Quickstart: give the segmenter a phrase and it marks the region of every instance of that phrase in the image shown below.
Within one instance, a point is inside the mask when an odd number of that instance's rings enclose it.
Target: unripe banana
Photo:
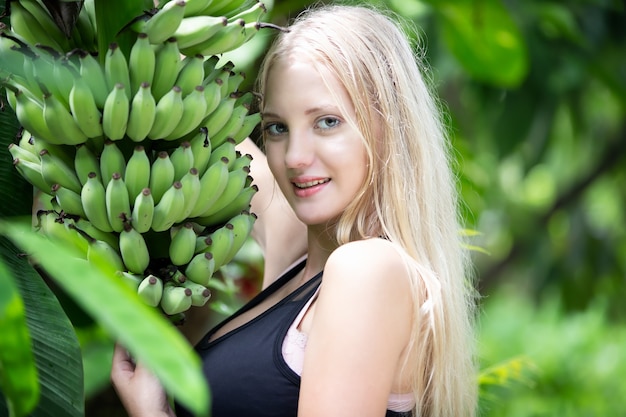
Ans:
[[[245,210],[231,218],[231,219],[227,222],[233,226],[233,240],[230,251],[226,257],[226,263],[231,261],[241,249],[250,235],[254,224],[257,218],[249,212]]]
[[[14,166],[24,179],[36,188],[48,194],[49,194],[50,186],[43,178],[41,174],[41,167],[40,163],[34,163],[27,160],[23,160],[19,158],[15,158],[13,161]]]
[[[180,180],[184,194],[185,205],[185,209],[181,215],[180,222],[187,218],[195,206],[201,191],[201,184],[198,172],[196,168],[192,167]]]
[[[145,83],[151,84],[153,79],[156,66],[156,59],[155,52],[151,45],[147,34],[143,33],[139,33],[130,51],[128,65],[131,89],[131,94],[135,94],[143,82]]]
[[[110,140],[106,140],[102,151],[100,155],[100,172],[103,184],[108,184],[109,181],[114,173],[119,173],[123,178],[126,168],[126,159],[122,151],[114,141]]]
[[[183,99],[183,111],[180,119],[173,131],[163,139],[168,140],[173,140],[181,138],[198,128],[202,122],[206,114],[206,100],[204,94],[204,87],[201,85],[197,85],[194,90]]]
[[[176,231],[171,240],[169,247],[169,258],[173,265],[180,266],[185,265],[190,262],[195,253],[196,234],[193,226],[190,222],[186,222]]]
[[[184,97],[193,91],[195,87],[202,84],[204,79],[204,55],[194,55],[192,56],[186,56],[181,63],[182,66],[176,80],[175,84],[181,88]]]
[[[53,95],[48,94],[44,96],[43,116],[50,132],[56,139],[57,143],[69,144],[74,145],[84,143],[88,138],[79,127],[68,109]]]
[[[128,195],[128,191],[121,175],[116,171],[112,176],[106,187],[105,194],[106,210],[109,222],[114,232],[121,232],[124,228],[124,224],[131,219],[131,209]]]
[[[151,166],[149,186],[154,200],[157,204],[161,199],[163,195],[170,187],[173,184],[175,175],[175,169],[169,155],[166,151],[160,151]]]
[[[190,143],[188,141],[184,141],[170,154],[170,159],[174,167],[174,180],[179,181],[194,166],[194,156],[191,147]]]
[[[195,255],[185,268],[185,276],[191,281],[201,285],[208,286],[210,280],[216,270],[212,252],[202,252]]]
[[[43,43],[57,50],[62,51],[63,47],[51,37],[41,25],[28,10],[27,11],[20,2],[12,2],[10,8],[10,22],[11,30],[18,35],[24,40],[32,45],[39,43]]]
[[[181,62],[180,53],[177,42],[175,38],[170,38],[164,42],[156,52],[156,56],[155,71],[152,84],[152,94],[157,102],[166,94],[171,90],[174,85],[181,67]]]
[[[118,84],[122,84],[127,98],[132,97],[131,88],[130,77],[127,59],[117,42],[112,42],[107,49],[104,62],[104,72],[109,90],[111,90]]]
[[[257,112],[250,114],[246,115],[242,124],[238,132],[232,136],[236,143],[239,144],[244,140],[249,137],[261,121],[261,113]]]
[[[160,44],[164,42],[173,35],[181,23],[184,17],[186,2],[182,0],[170,0],[161,9],[148,20],[146,22],[142,29],[143,32],[146,33],[151,44]]]
[[[142,234],[133,228],[130,223],[125,223],[123,229],[120,233],[119,238],[119,250],[123,261],[129,272],[137,274],[143,274],[150,262],[150,254],[145,240]]]
[[[130,107],[130,99],[127,93],[127,87],[121,83],[116,83],[107,97],[102,114],[102,128],[106,137],[112,140],[119,140],[123,138],[126,132],[128,123]]]
[[[236,94],[231,94],[221,100],[217,108],[204,119],[203,124],[208,130],[209,139],[211,138],[228,122],[235,107],[235,102],[239,96]]]
[[[41,173],[44,180],[50,187],[56,183],[77,193],[80,193],[82,186],[74,170],[58,157],[46,149],[42,149],[40,153]]]
[[[116,271],[116,277],[118,277],[120,282],[129,287],[133,291],[137,292],[140,284],[144,278],[143,275],[135,274],[131,273],[127,271]]]
[[[212,165],[223,158],[228,158],[228,168],[230,171],[237,158],[237,151],[234,139],[228,137],[223,143],[216,147],[212,146],[213,150],[208,162],[209,166]]]
[[[109,230],[109,232],[101,230],[88,220],[85,218],[81,217],[74,219],[73,226],[80,231],[81,235],[84,233],[93,238],[107,242],[111,246],[116,250],[119,251],[119,242],[118,235]],[[82,202],[82,195],[81,200]],[[106,218],[106,212],[105,215]]]
[[[198,171],[198,175],[201,177],[205,173],[208,166],[208,163],[212,150],[211,144],[206,133],[206,128],[202,127],[198,131],[189,141],[194,158],[194,166]]]
[[[205,113],[205,119],[207,118],[217,109],[221,102],[222,98],[221,88],[222,84],[222,79],[216,79],[211,81],[203,83],[204,87],[204,95],[206,103],[207,103]],[[202,124],[205,125],[204,121]]]
[[[212,293],[208,288],[203,285],[194,282],[190,280],[187,280],[179,285],[190,290],[191,290],[191,305],[193,306],[200,307],[205,305],[211,297]]]
[[[103,130],[101,120],[102,114],[99,110],[92,92],[87,83],[82,77],[75,77],[73,86],[69,94],[69,104],[72,115],[78,126],[89,139],[103,135]]]
[[[126,131],[126,135],[132,140],[136,142],[141,142],[147,137],[154,123],[156,116],[156,102],[151,92],[151,88],[149,83],[143,81],[140,85],[132,100],[128,122]]]
[[[18,159],[24,160],[30,162],[37,164],[40,164],[40,158],[38,154],[34,153],[29,150],[25,149],[17,144],[13,143],[9,143],[8,149],[13,159],[13,160]],[[35,148],[31,146],[33,149]]]
[[[186,311],[192,306],[192,293],[191,289],[179,286],[177,286],[173,281],[169,281],[164,285],[163,294],[160,304],[161,308],[166,315],[175,315]]]
[[[88,176],[87,182],[83,185],[81,193],[81,200],[86,217],[96,228],[104,232],[112,232],[113,230],[109,222],[106,207],[106,189],[93,171]]]
[[[245,169],[244,166],[245,167],[250,170],[251,163],[253,159],[252,155],[248,153],[244,154],[242,154],[237,151],[238,155],[236,159],[232,165],[230,166],[230,170]]]
[[[208,210],[200,214],[199,217],[205,217],[210,216],[220,211],[234,200],[244,190],[249,170],[245,169],[239,169],[241,170],[229,171],[229,176],[227,184],[224,190],[220,195],[213,203]]]
[[[143,279],[139,285],[137,291],[139,298],[146,304],[152,307],[156,307],[159,306],[163,293],[163,283],[161,279],[151,274]]]
[[[210,241],[202,252],[208,252],[212,253],[216,269],[218,269],[225,265],[228,259],[227,258],[232,248],[234,240],[234,236],[233,225],[226,223],[209,234]]]
[[[123,261],[118,251],[106,242],[89,237],[88,242],[89,244],[87,254],[87,260],[93,264],[105,268],[111,268],[116,271],[124,271],[125,269]]]
[[[29,24],[30,28],[34,24],[31,18],[38,24],[40,25],[46,35],[46,38],[39,39],[38,42],[47,43],[44,39],[51,39],[51,47],[55,42],[61,49],[58,51],[66,51],[70,49],[68,40],[55,22],[50,14],[39,1],[27,0],[12,3],[19,3],[17,7],[23,7],[30,14],[29,18],[30,22]],[[10,12],[14,12],[13,7]]]
[[[151,163],[143,145],[136,145],[131,156],[128,160],[126,164],[124,179],[128,192],[129,200],[134,201],[137,196],[141,193],[144,188],[149,187]]]
[[[148,137],[153,140],[162,139],[166,137],[175,129],[183,115],[184,107],[182,93],[181,89],[177,86],[173,86],[170,91],[159,100],[156,106],[155,120],[148,134]]]
[[[186,55],[199,54],[206,56],[219,55],[234,49],[242,44],[242,34],[245,25],[245,21],[241,19],[233,21],[230,21],[217,32],[207,39],[189,48],[181,48],[181,52]],[[221,15],[213,15],[217,17]]]
[[[144,233],[150,230],[152,223],[154,212],[154,200],[152,196],[150,188],[144,188],[137,196],[134,201],[131,214],[131,224],[139,233]]]
[[[85,51],[79,51],[79,60],[80,64],[79,73],[82,79],[88,84],[98,108],[103,108],[110,89],[109,89],[104,71],[104,69],[93,55]]]
[[[243,210],[249,210],[251,201],[258,190],[257,185],[254,184],[246,186],[241,191],[232,201],[218,211],[216,211],[208,215],[199,217],[195,220],[200,224],[206,226],[211,226],[224,223]]]
[[[199,197],[194,207],[189,214],[188,217],[192,218],[197,217],[208,211],[224,191],[228,183],[229,177],[228,164],[228,160],[225,158],[212,165],[211,164],[200,179],[200,188]]]
[[[256,22],[260,21],[261,17],[268,11],[264,3],[260,1],[256,1],[253,5],[237,14],[228,18],[229,21],[234,21],[238,19],[242,19],[247,23]]]
[[[58,92],[57,98],[65,105],[66,109],[70,110],[70,107],[68,98],[74,84],[73,80],[79,76],[78,71],[69,61],[65,55],[56,59],[52,67],[53,71],[53,75],[54,89]]]
[[[81,194],[61,186],[60,184],[53,184],[51,188],[51,192],[60,208],[67,214],[74,215],[82,217],[86,217],[82,204],[80,195]]]
[[[43,110],[43,104],[28,97],[28,95],[21,90],[17,90],[15,93],[15,112],[17,119],[22,126],[36,137],[54,144],[60,144],[61,139],[54,135],[48,126],[44,117]]]
[[[197,16],[185,17],[176,31],[173,36],[176,38],[180,49],[192,52],[195,46],[207,40],[225,27],[228,21],[226,17],[222,16],[198,15]]]
[[[180,219],[185,207],[184,196],[181,183],[179,181],[175,181],[168,190],[164,193],[159,202],[155,206],[152,225],[152,230],[156,231],[156,232],[168,230]]]
[[[209,6],[213,0],[186,0],[185,14],[184,12],[185,17],[190,16],[194,16],[203,14],[201,12]]]
[[[246,77],[244,72],[240,71],[239,72],[233,73],[229,76],[227,80],[225,94],[235,93],[239,93],[239,88],[245,79]]]
[[[74,159],[74,169],[81,184],[84,185],[90,172],[94,172],[99,180],[100,178],[100,164],[96,156],[86,144],[81,144],[76,146],[76,151]]]

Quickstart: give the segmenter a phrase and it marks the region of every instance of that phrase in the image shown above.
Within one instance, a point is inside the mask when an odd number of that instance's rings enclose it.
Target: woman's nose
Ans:
[[[290,131],[290,136],[287,149],[285,156],[285,163],[288,168],[298,168],[310,165],[315,156],[314,151],[314,147],[311,139],[308,134]]]

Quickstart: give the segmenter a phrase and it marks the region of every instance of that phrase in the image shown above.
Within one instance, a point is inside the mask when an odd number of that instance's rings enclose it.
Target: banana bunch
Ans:
[[[11,3],[11,28],[0,31],[0,60],[10,59],[22,68],[0,82],[22,128],[9,149],[16,170],[46,197],[48,209],[37,214],[37,229],[50,238],[73,247],[86,261],[108,264],[143,301],[175,318],[193,306],[202,306],[211,298],[210,280],[219,269],[231,261],[247,240],[257,216],[250,212],[250,201],[258,189],[250,175],[251,156],[237,151],[237,145],[251,134],[260,121],[260,114],[254,110],[254,94],[240,90],[246,74],[234,71],[233,62],[222,63],[219,55],[245,44],[262,26],[259,19],[267,12],[262,2],[213,0],[168,0],[129,26],[137,36],[127,52],[113,41],[105,51],[98,51],[92,1],[86,1],[70,38],[59,31],[41,0],[18,0]]]

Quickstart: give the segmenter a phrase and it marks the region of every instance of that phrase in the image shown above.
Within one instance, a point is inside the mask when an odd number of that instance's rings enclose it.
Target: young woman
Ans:
[[[254,153],[253,176],[261,188],[251,208],[259,217],[253,236],[265,251],[264,290],[247,305],[203,337],[196,346],[212,391],[212,417],[296,416],[300,417],[373,416],[472,417],[476,407],[476,376],[473,333],[473,288],[460,235],[457,197],[441,113],[406,36],[394,20],[371,8],[352,6],[324,6],[303,14],[276,40],[265,59],[258,77],[265,156],[247,142],[244,151]],[[116,348],[112,372],[113,384],[131,416],[189,416],[181,407],[171,410],[157,381],[143,367],[133,365],[123,349]]]

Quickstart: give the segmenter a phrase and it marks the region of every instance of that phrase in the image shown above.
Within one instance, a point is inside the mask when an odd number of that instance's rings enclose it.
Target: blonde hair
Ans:
[[[403,28],[387,13],[369,6],[334,5],[311,8],[297,18],[286,32],[280,33],[270,49],[259,72],[258,85],[262,107],[266,80],[274,62],[292,53],[305,54],[309,60],[328,69],[345,87],[356,113],[356,126],[362,136],[368,155],[368,175],[358,195],[345,210],[337,224],[336,239],[339,244],[381,235],[397,246],[406,259],[412,280],[414,299],[413,330],[410,344],[412,363],[405,363],[406,372],[411,372],[416,400],[414,415],[433,417],[474,416],[477,402],[477,377],[474,352],[474,293],[467,254],[463,246],[455,178],[452,171],[449,146],[440,108],[423,75],[425,69]]]

